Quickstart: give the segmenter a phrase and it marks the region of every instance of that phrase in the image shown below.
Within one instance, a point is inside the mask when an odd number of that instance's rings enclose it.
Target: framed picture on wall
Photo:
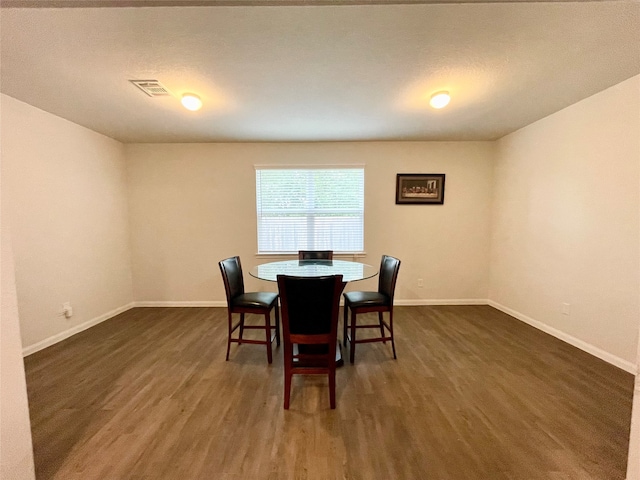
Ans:
[[[444,204],[445,174],[397,174],[396,189],[396,204]]]

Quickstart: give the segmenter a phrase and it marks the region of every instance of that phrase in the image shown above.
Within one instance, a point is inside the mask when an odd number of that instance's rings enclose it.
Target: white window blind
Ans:
[[[256,166],[257,229],[258,233],[258,253],[271,253],[296,252],[301,249],[330,250],[337,252],[363,252],[364,204],[364,167],[273,168]]]

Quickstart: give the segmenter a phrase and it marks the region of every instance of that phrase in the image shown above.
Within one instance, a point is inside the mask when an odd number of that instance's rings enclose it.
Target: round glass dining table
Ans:
[[[277,281],[277,275],[284,275],[304,277],[316,277],[343,274],[343,282],[349,282],[363,280],[376,276],[378,272],[377,268],[370,265],[358,262],[339,260],[299,260],[290,260],[271,262],[255,266],[249,271],[250,275],[256,278],[269,281]]]
[[[278,275],[284,275],[304,277],[315,277],[342,274],[344,282],[350,282],[362,280],[374,277],[378,274],[377,268],[370,265],[358,262],[339,260],[299,260],[290,260],[270,262],[253,267],[249,272],[251,276],[263,280],[276,282]],[[336,366],[341,367],[344,363],[342,358],[340,342],[338,341],[336,352]]]

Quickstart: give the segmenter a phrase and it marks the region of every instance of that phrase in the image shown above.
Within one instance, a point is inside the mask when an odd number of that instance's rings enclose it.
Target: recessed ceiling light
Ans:
[[[199,110],[202,106],[202,102],[199,96],[189,93],[187,93],[182,96],[181,102],[183,106],[189,110],[194,111]]]
[[[450,94],[446,91],[441,91],[434,93],[431,97],[430,101],[430,105],[434,108],[439,109],[445,107],[450,101]]]

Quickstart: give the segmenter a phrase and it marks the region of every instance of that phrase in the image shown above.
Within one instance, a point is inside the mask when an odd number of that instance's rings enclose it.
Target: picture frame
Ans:
[[[440,205],[444,203],[445,181],[445,174],[397,174],[396,185],[396,204],[427,204]]]

